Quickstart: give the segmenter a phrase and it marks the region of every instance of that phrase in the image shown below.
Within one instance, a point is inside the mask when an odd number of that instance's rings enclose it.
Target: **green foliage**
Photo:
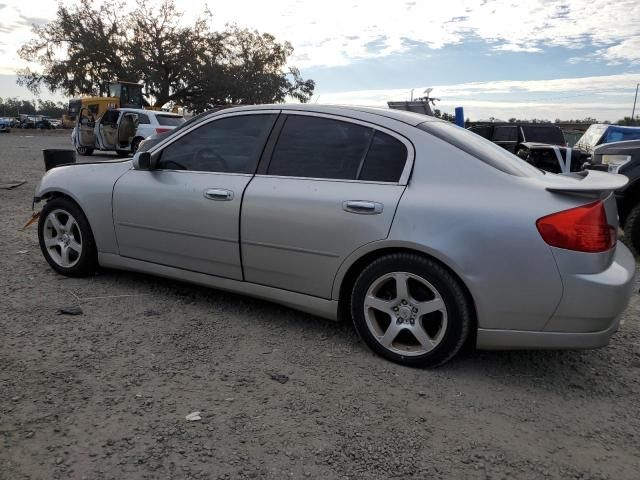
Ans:
[[[92,0],[81,0],[79,4],[70,6],[59,4],[56,19],[44,25],[33,27],[34,39],[20,48],[20,58],[41,64],[41,73],[26,69],[19,73],[19,83],[37,94],[42,86],[71,95],[107,93],[108,82],[116,79],[144,83],[147,95],[158,108],[167,104],[177,104],[199,111],[218,105],[283,102],[288,96],[304,103],[311,98],[315,85],[313,80],[304,80],[295,67],[286,67],[294,48],[287,42],[280,43],[272,35],[230,26],[220,32],[212,30],[209,25],[212,15],[208,10],[190,26],[181,23],[182,14],[177,8],[174,0],[164,0],[160,6],[154,6],[145,0],[139,1],[134,11],[127,11],[124,3],[105,3],[97,8]]]
[[[48,100],[41,100],[35,101],[21,100],[17,98],[10,98],[4,99],[0,98],[0,117],[16,117],[20,114],[35,115],[43,115],[55,118],[60,118],[67,109],[64,103],[60,102],[55,102]]]
[[[615,122],[617,125],[626,126],[640,126],[640,118],[638,118],[624,117],[624,118]]]

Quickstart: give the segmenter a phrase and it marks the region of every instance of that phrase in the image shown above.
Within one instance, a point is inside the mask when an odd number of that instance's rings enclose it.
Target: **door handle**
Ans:
[[[378,202],[357,200],[352,200],[343,202],[343,209],[347,212],[359,214],[367,214],[369,215],[382,213],[383,209],[383,204]]]
[[[233,199],[234,195],[232,191],[224,189],[208,189],[204,191],[204,197],[211,200],[222,201],[229,201]]]

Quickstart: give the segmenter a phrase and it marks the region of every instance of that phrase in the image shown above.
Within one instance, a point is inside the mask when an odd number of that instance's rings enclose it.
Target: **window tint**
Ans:
[[[150,124],[150,121],[148,115],[140,113],[137,113],[138,120],[139,124]]]
[[[544,143],[556,145],[565,145],[566,142],[562,131],[559,127],[551,126],[521,126],[524,136],[524,142],[531,142]]]
[[[162,169],[237,173],[253,173],[255,169],[267,137],[275,120],[276,115],[268,115],[245,115],[224,118],[210,122],[185,135],[168,146],[162,151],[158,167]]]
[[[317,117],[296,115],[288,115],[273,153],[267,173],[273,175],[319,178],[346,179],[355,179],[361,162],[369,142],[373,129],[351,123],[330,119]]]
[[[388,134],[378,131],[376,131],[358,179],[362,180],[392,182],[396,182],[400,179],[407,157],[407,149],[403,143]]]
[[[477,127],[473,127],[469,128],[470,131],[483,137],[484,138],[490,139],[491,137],[491,133],[492,127],[488,126],[475,126]]]
[[[166,126],[178,126],[185,122],[184,118],[180,116],[170,115],[155,115],[159,125]]]
[[[517,127],[513,126],[501,127],[494,127],[493,137],[493,141],[517,141],[518,134]]]

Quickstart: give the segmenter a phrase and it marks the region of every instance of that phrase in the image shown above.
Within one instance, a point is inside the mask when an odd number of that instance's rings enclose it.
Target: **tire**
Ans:
[[[624,229],[624,235],[626,242],[630,247],[635,256],[640,255],[640,202],[630,212],[626,219]]]
[[[83,146],[79,146],[81,147],[77,147],[76,150],[79,155],[86,156],[91,156],[93,153],[94,149],[89,147]]]
[[[137,151],[142,140],[142,138],[141,137],[137,137],[132,141],[131,148],[131,154],[134,156]]]
[[[443,364],[456,355],[463,346],[469,335],[472,323],[472,310],[464,290],[457,279],[445,268],[434,260],[416,254],[398,253],[379,258],[363,270],[355,282],[351,297],[351,312],[355,327],[361,337],[373,351],[393,362],[412,367],[433,367]],[[402,288],[397,285],[406,285],[407,295],[402,295]]]
[[[73,277],[80,277],[92,275],[98,268],[96,244],[88,220],[78,205],[69,199],[58,197],[47,202],[41,212],[38,225],[38,237],[41,250],[49,265],[57,272],[63,275]],[[64,254],[65,250],[69,253]]]

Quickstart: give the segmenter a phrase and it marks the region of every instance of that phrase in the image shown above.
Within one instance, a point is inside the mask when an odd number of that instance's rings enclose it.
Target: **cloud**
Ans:
[[[560,119],[581,118],[591,116],[614,121],[630,114],[636,83],[640,82],[640,73],[603,76],[530,81],[518,81],[474,82],[461,84],[433,86],[432,97],[441,98],[436,107],[446,111],[453,111],[454,106],[463,106],[467,116],[473,119],[487,118],[491,116],[503,118],[516,117]],[[412,89],[379,89],[328,93],[318,91],[321,103],[367,105],[384,107],[389,100],[408,100]],[[426,86],[414,88],[416,96],[421,96]]]

